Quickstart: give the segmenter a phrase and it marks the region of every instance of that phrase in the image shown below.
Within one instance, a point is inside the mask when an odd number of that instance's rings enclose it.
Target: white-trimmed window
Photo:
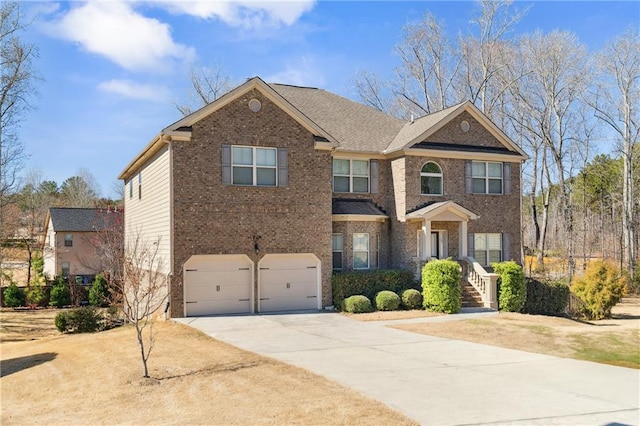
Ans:
[[[133,179],[130,179],[129,182],[129,198],[133,198]]]
[[[494,262],[500,262],[502,259],[502,234],[498,233],[487,233],[483,234],[477,232],[474,236],[474,257],[477,262],[484,266],[488,266]]]
[[[340,233],[333,233],[332,236],[332,241],[333,263],[333,270],[343,270],[343,235]]]
[[[273,148],[233,146],[231,151],[232,155],[232,183],[235,185],[260,186],[277,186],[277,149]]]
[[[353,233],[353,269],[370,269],[369,258],[369,233]]]
[[[421,188],[421,194],[426,195],[443,195],[443,181],[442,170],[438,164],[430,161],[424,164],[421,170],[420,176]]]
[[[370,166],[368,160],[333,159],[333,191],[346,193],[350,192],[355,193],[368,193],[370,189]]]
[[[64,239],[64,246],[67,247],[72,247],[73,245],[73,234],[67,233],[69,234],[65,234]]]
[[[138,199],[141,199],[142,197],[142,174],[140,171],[138,174],[137,180],[138,178]]]
[[[489,162],[471,161],[472,181],[472,192],[476,194],[503,194],[503,163],[497,162]]]

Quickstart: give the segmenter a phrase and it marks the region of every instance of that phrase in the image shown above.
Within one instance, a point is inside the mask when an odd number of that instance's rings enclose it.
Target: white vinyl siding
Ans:
[[[139,232],[140,240],[147,244],[158,244],[158,256],[162,261],[162,273],[169,273],[171,269],[170,249],[171,245],[170,186],[170,152],[168,146],[165,146],[137,172],[144,173],[145,189],[143,198],[131,197],[125,199],[125,246],[136,238]],[[133,177],[129,183],[132,184]]]

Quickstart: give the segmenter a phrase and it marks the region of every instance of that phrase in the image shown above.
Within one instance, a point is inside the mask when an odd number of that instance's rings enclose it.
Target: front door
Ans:
[[[440,233],[438,232],[431,232],[431,257],[434,258],[440,259]]]

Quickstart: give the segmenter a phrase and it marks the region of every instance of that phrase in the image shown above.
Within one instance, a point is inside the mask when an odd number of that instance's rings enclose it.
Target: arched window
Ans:
[[[442,171],[439,165],[434,162],[428,162],[423,165],[420,173],[421,179],[421,194],[426,195],[443,195],[443,182]]]

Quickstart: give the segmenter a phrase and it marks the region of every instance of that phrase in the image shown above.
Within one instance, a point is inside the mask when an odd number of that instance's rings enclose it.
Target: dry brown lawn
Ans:
[[[571,320],[567,318],[511,313],[501,313],[497,316],[456,321],[400,324],[394,327],[404,330],[424,334],[552,355],[592,361],[640,369],[640,298],[626,298],[612,310],[612,319],[588,322]]]
[[[157,341],[150,360],[151,379],[143,379],[134,331],[129,326],[95,334],[61,335],[52,329],[54,310],[24,312],[0,311],[1,405],[0,425],[49,424],[155,424],[414,424],[411,420],[380,403],[307,371],[227,345],[186,326],[170,322],[157,323]],[[38,340],[27,340],[37,336]]]

